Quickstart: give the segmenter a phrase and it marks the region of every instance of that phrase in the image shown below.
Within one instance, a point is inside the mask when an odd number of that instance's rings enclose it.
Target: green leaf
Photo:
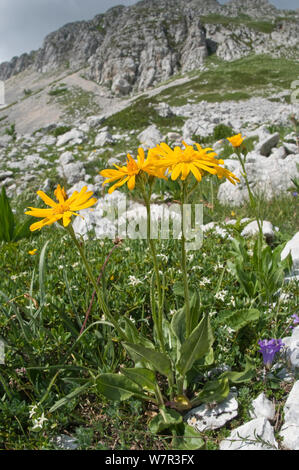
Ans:
[[[128,378],[123,375],[119,374],[106,373],[102,374],[97,378],[96,383],[98,391],[108,399],[114,401],[122,401],[127,399],[135,395],[140,396],[140,390],[139,386]]]
[[[231,382],[235,384],[238,384],[248,382],[256,375],[256,368],[253,360],[248,357],[246,357],[246,363],[245,368],[243,371],[239,372],[227,371],[222,374],[221,374],[220,378],[226,378]]]
[[[183,378],[190,369],[191,369],[194,362],[202,357],[209,352],[212,345],[214,341],[212,330],[210,324],[208,315],[205,315],[197,327],[193,331],[187,340],[183,343],[181,351],[181,356],[177,365],[177,367]]]
[[[39,261],[39,281],[40,299],[40,303],[44,305],[45,291],[45,259],[47,247],[49,243],[49,239],[44,245],[42,249]]]
[[[157,351],[150,349],[146,348],[141,345],[134,344],[130,343],[123,343],[123,345],[130,355],[135,357],[136,356],[142,361],[146,360],[149,363],[159,372],[163,375],[168,376],[171,372],[171,363],[167,356]]]
[[[155,391],[156,378],[155,373],[151,370],[144,368],[129,368],[125,369],[122,369],[122,373],[142,388],[148,391]]]
[[[260,318],[260,314],[259,310],[255,309],[245,309],[243,310],[235,311],[232,313],[226,314],[222,314],[220,317],[221,322],[224,323],[235,331],[238,331],[250,323],[256,321]]]
[[[66,404],[71,400],[84,392],[94,384],[90,381],[80,387],[78,387],[70,393],[63,398],[59,400],[50,408],[49,412],[51,413],[55,411]]]
[[[173,316],[171,323],[171,327],[172,331],[181,344],[183,343],[185,339],[186,329],[186,319],[185,312],[184,308],[182,308],[177,311]]]
[[[200,393],[196,396],[196,402],[201,403],[222,402],[228,395],[230,390],[229,387],[229,382],[227,378],[223,378],[213,381],[207,382],[204,386]]]
[[[182,345],[185,340],[186,332],[186,304],[184,307],[177,311],[174,315],[172,319],[171,326],[173,332]],[[190,302],[190,308],[191,326],[192,332],[196,328],[200,319],[201,312],[200,309],[200,298],[198,292],[195,292],[192,296]]]
[[[28,238],[32,233],[29,228],[32,223],[32,221],[31,219],[27,219],[22,223],[18,223],[15,229],[14,236],[14,240],[12,241],[18,241],[24,238]]]
[[[129,318],[125,317],[121,318],[125,323],[125,332],[128,339],[130,343],[139,344],[141,344],[151,349],[154,349],[154,346],[152,342],[142,335],[139,332],[134,324]]]
[[[14,215],[11,209],[10,205],[9,200],[6,194],[5,188],[3,185],[2,190],[0,197],[0,240],[8,242],[12,241],[14,237],[15,223]]]
[[[163,408],[157,416],[156,416],[150,421],[149,426],[150,431],[154,434],[158,434],[158,433],[170,428],[172,428],[182,423],[183,421],[182,415],[180,414],[176,411],[172,409],[169,409]]]
[[[191,450],[202,449],[205,445],[205,441],[201,437],[198,431],[197,431],[192,427],[186,423],[183,423],[179,428],[180,435],[176,436],[172,441],[172,450]]]

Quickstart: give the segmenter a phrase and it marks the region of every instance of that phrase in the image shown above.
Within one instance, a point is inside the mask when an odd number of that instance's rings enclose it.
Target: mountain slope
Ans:
[[[226,5],[221,5],[215,0],[158,0],[144,0],[130,7],[115,7],[89,21],[84,21],[68,24],[47,36],[41,49],[14,59],[8,63],[0,64],[0,79],[5,80],[31,67],[35,71],[42,73],[64,70],[74,71],[82,67],[86,68],[85,74],[87,78],[107,87],[115,94],[124,95],[136,90],[143,90],[164,80],[179,72],[194,70],[202,66],[207,56],[214,53],[225,60],[233,60],[252,53],[269,53],[276,56],[298,57],[299,26],[298,15],[294,12],[279,11],[266,0],[233,0]]]

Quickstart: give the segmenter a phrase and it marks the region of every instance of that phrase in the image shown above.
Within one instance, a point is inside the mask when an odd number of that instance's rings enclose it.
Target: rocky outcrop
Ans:
[[[291,55],[298,45],[299,31],[298,14],[279,11],[266,0],[233,0],[223,6],[216,0],[144,0],[130,7],[118,6],[113,8],[89,21],[82,21],[68,24],[47,36],[42,47],[35,53],[26,54],[0,65],[0,79],[5,80],[21,72],[31,66],[37,71],[41,73],[58,70],[77,70],[85,67],[86,77],[108,87],[115,95],[126,95],[133,91],[146,89],[168,78],[179,71],[184,72],[200,68],[209,53],[215,53],[224,60],[233,60],[254,52],[278,55]],[[277,19],[283,14],[284,20]]]

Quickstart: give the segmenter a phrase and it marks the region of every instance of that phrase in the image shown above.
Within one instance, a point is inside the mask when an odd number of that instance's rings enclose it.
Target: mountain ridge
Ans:
[[[91,20],[72,22],[47,35],[41,48],[14,58],[9,62],[0,63],[0,79],[6,80],[30,68],[39,73],[45,73],[63,69],[74,71],[84,67],[86,78],[106,86],[116,95],[126,95],[134,91],[141,91],[159,83],[178,73],[194,70],[203,66],[207,56],[214,53],[224,60],[233,60],[255,52],[267,52],[275,55],[284,53],[286,44],[298,50],[299,27],[298,16],[293,12],[293,19],[289,16],[278,21],[282,14],[286,15],[287,11],[280,11],[267,0],[232,0],[225,5],[220,5],[217,0],[187,0],[143,0],[131,6],[117,6],[110,9],[105,13],[97,15]]]

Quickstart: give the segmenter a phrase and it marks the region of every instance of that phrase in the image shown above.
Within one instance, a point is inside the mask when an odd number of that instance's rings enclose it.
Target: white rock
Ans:
[[[241,235],[245,238],[252,237],[258,234],[259,232],[257,221],[253,221],[246,226],[241,233]],[[268,241],[272,241],[274,238],[275,233],[274,230],[272,223],[268,221],[263,221],[262,224],[262,229],[263,233],[267,240]]]
[[[299,150],[298,146],[296,144],[290,143],[283,143],[283,146],[287,154],[292,155],[298,154]]]
[[[293,268],[295,269],[299,269],[299,232],[297,232],[292,239],[288,242],[287,243],[281,254],[281,258],[282,260],[286,258],[290,252],[293,260]]]
[[[66,179],[68,184],[72,185],[80,181],[84,180],[85,176],[85,170],[83,164],[79,161],[75,161],[77,162],[72,162],[65,165],[61,166],[58,167],[58,172],[59,176]]]
[[[51,146],[56,144],[57,138],[54,136],[49,135],[51,136],[46,136],[42,137],[42,138],[39,143],[41,145]]]
[[[258,418],[248,422],[232,431],[229,437],[224,440],[220,443],[220,450],[277,450],[278,446],[274,436],[274,430],[267,419],[263,418]],[[266,444],[257,441],[257,437],[261,438]]]
[[[289,450],[299,450],[299,423],[298,425],[292,424],[284,424],[281,429],[281,430],[279,434],[282,438],[283,439],[282,443],[283,447]]]
[[[62,166],[66,165],[74,161],[75,160],[73,155],[72,152],[68,151],[63,153],[62,153],[60,157],[59,158],[59,164]]]
[[[68,132],[58,137],[56,145],[59,147],[66,145],[68,143],[73,145],[82,143],[83,132],[76,129],[73,129]]]
[[[226,423],[236,417],[238,413],[238,404],[236,399],[231,392],[226,399],[222,402],[218,404],[213,408],[211,408],[204,404],[188,412],[184,419],[186,420],[189,425],[193,427],[200,432],[207,430],[211,430],[216,429],[223,427]]]
[[[283,438],[283,446],[288,449],[293,450],[299,450],[299,380],[294,385],[285,404],[284,410],[284,414],[285,420],[279,435]]]
[[[260,153],[262,155],[266,157],[268,157],[270,155],[272,148],[276,146],[278,143],[280,138],[279,133],[276,133],[269,136],[264,140],[256,147],[256,151]]]
[[[7,163],[8,168],[20,170],[21,171],[34,168],[37,168],[41,166],[49,166],[50,164],[48,161],[42,158],[37,155],[29,155],[24,158],[24,159],[20,161],[10,162]]]
[[[111,134],[107,131],[103,131],[105,132],[100,132],[97,136],[95,140],[95,146],[102,147],[108,144],[114,143],[114,139]]]
[[[78,447],[78,442],[76,438],[68,436],[68,435],[63,434],[54,438],[53,441],[57,446],[58,447],[63,450],[76,450]]]
[[[296,168],[299,163],[299,155],[292,155],[282,159],[273,158],[273,156],[267,158],[262,156],[251,162],[247,162],[245,166],[249,183],[253,192],[257,194],[262,193],[267,201],[274,197],[286,192],[292,184],[292,179],[299,176],[299,170]],[[234,170],[230,170],[240,179],[240,183],[234,185],[227,181],[223,182],[219,187],[218,196],[219,201],[223,204],[228,204],[232,206],[239,206],[249,200],[248,191],[240,168],[238,165]]]
[[[253,410],[251,412],[250,410],[250,415],[253,419],[258,418],[265,418],[271,420],[273,420],[275,416],[275,404],[269,400],[268,400],[264,394],[265,393],[261,393],[256,399],[252,401]]]
[[[284,413],[285,423],[298,425],[299,427],[299,380],[294,384],[292,389],[285,404],[284,411]]]
[[[163,138],[163,136],[155,125],[151,125],[138,135],[138,138],[141,144],[148,148],[150,148],[154,147],[162,142]]]
[[[271,157],[279,159],[284,159],[287,155],[287,153],[284,147],[282,146],[276,149],[272,149]]]

